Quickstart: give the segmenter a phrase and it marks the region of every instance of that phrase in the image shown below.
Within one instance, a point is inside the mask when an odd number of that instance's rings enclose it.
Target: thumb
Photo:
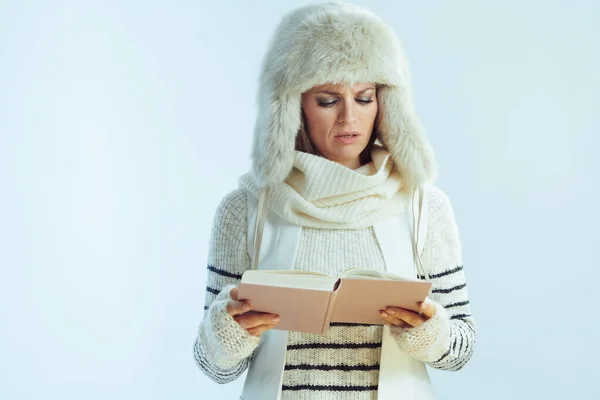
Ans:
[[[423,315],[424,315],[429,318],[431,318],[435,315],[436,311],[436,304],[426,299],[422,304],[421,302],[420,311]]]

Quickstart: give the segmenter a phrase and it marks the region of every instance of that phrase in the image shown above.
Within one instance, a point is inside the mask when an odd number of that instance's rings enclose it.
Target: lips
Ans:
[[[343,138],[341,137],[348,138],[355,137],[361,135],[357,132],[343,132],[334,136],[337,138]]]
[[[335,135],[334,139],[339,143],[341,143],[347,145],[351,145],[357,142],[360,135],[359,133],[355,132],[342,132],[342,133]]]

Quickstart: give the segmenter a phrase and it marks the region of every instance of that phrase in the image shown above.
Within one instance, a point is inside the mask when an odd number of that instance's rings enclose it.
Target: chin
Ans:
[[[327,157],[336,162],[343,163],[358,159],[363,151],[365,147],[361,147],[356,149],[346,149],[335,151],[329,153],[331,157]]]

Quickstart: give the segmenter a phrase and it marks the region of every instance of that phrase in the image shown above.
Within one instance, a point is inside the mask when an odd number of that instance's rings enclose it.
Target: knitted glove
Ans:
[[[451,324],[447,313],[443,306],[429,299],[428,301],[435,304],[436,308],[435,315],[418,327],[400,327],[390,326],[390,332],[400,349],[421,361],[429,363],[434,362],[440,359],[448,349],[450,345],[450,336]]]
[[[229,368],[235,366],[243,359],[250,356],[259,344],[260,338],[251,335],[234,320],[227,312],[227,303],[231,300],[230,292],[235,286],[231,285],[223,288],[215,300],[211,304],[201,325],[199,335],[200,342],[205,354],[211,356],[214,362],[222,368]]]

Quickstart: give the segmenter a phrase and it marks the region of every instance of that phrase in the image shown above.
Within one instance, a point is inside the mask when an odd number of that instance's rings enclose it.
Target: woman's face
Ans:
[[[367,146],[372,133],[378,109],[375,84],[369,83],[357,83],[353,87],[343,84],[327,84],[313,87],[302,95],[302,105],[305,121],[305,128],[312,142],[319,154],[330,160],[337,162],[349,168],[355,169],[360,166],[360,154]]]

